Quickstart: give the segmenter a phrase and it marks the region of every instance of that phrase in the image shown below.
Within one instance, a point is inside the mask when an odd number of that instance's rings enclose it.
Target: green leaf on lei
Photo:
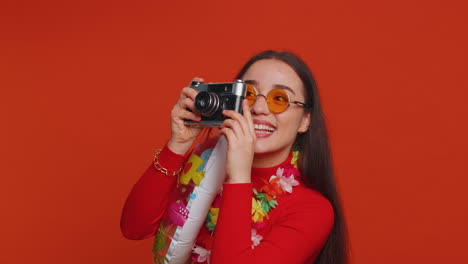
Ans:
[[[273,200],[269,201],[269,203],[270,207],[275,208],[277,208],[275,207],[279,204],[278,203],[276,200]]]
[[[205,223],[205,225],[209,231],[213,231],[215,229],[216,225],[217,224],[212,223],[211,218],[212,220],[213,215],[214,214],[209,211],[206,218]]]
[[[253,187],[253,191],[255,195],[258,195],[258,191],[254,188]]]
[[[155,252],[155,253],[165,248],[166,244],[165,232],[164,231],[162,224],[160,224],[157,234],[155,237],[153,248],[153,252]]]
[[[216,226],[216,225],[210,222],[206,224],[207,229],[210,231],[214,231],[214,230]]]
[[[262,209],[267,213],[273,208],[276,208],[277,203],[278,204],[276,200],[273,200],[277,197],[275,195],[271,201],[268,201],[267,196],[265,193],[259,193],[254,187],[253,190],[255,197],[256,198],[260,201]]]
[[[256,198],[262,200],[262,199],[266,199],[266,194],[264,193],[258,193],[258,192],[254,187],[253,191],[255,195]]]
[[[271,207],[269,203],[267,203],[269,202],[263,199],[260,200],[262,208],[267,214],[271,209]]]
[[[157,264],[164,264],[165,260],[168,260],[165,255],[163,255],[159,252],[162,250],[166,247],[166,235],[162,224],[160,224],[159,228],[154,240],[153,248],[154,258],[154,262]]]

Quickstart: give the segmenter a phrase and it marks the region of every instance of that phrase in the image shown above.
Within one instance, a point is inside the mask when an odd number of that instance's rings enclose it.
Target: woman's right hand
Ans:
[[[189,150],[196,138],[199,134],[202,128],[191,127],[187,127],[184,122],[185,120],[200,121],[201,117],[197,112],[194,107],[194,99],[198,93],[195,89],[188,87],[182,88],[182,90],[177,103],[173,108],[171,112],[171,138],[168,143],[168,147],[174,152],[178,154],[183,155]],[[197,81],[202,82],[205,81],[201,78],[196,77],[191,81]],[[192,112],[188,111],[187,108],[189,108]]]

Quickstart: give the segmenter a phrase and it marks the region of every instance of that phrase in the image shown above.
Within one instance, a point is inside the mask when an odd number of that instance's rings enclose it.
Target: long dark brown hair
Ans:
[[[348,262],[348,255],[347,230],[339,196],[337,190],[334,173],[327,130],[323,113],[319,98],[316,82],[308,66],[296,55],[290,52],[276,51],[268,50],[260,53],[251,58],[242,68],[235,79],[241,79],[250,66],[259,60],[268,59],[280,60],[284,62],[294,69],[302,81],[305,91],[306,103],[310,106],[304,109],[311,113],[311,120],[309,128],[306,132],[298,135],[294,144],[294,148],[300,151],[300,156],[298,162],[304,184],[308,187],[318,191],[328,199],[332,205],[334,210],[334,223],[330,234],[326,242],[314,264],[344,264]]]

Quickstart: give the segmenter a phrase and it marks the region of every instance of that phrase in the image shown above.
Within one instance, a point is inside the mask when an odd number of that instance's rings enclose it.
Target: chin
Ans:
[[[260,154],[260,155],[277,153],[282,152],[283,148],[282,147],[271,144],[263,144],[263,142],[260,143],[260,145],[258,141],[255,148],[255,154]]]
[[[289,152],[294,142],[293,141],[290,145],[285,142],[283,142],[287,144],[278,144],[278,139],[270,138],[257,138],[254,153],[260,155],[277,153],[278,154],[283,153],[287,148],[288,152]]]
[[[255,149],[255,153],[258,154],[263,154],[268,153],[273,151],[274,147],[271,141],[264,138],[257,138],[256,140]]]

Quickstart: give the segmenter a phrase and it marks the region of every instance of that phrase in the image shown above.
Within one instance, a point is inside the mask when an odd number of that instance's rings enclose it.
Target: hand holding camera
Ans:
[[[190,127],[221,127],[221,133],[226,136],[228,143],[226,170],[229,183],[249,183],[251,180],[251,170],[254,153],[256,138],[252,117],[249,108],[249,104],[245,99],[248,84],[245,84],[241,79],[234,82],[230,83],[211,83],[205,84],[201,82],[192,82],[191,87],[199,92],[194,100],[194,108],[201,116],[200,121],[186,120],[185,124]]]
[[[242,101],[242,105],[243,115],[233,110],[224,110],[223,113],[228,118],[223,123],[221,127],[221,133],[226,136],[228,143],[228,148],[226,160],[226,165],[227,183],[251,183],[251,171],[253,159],[255,153],[256,137],[253,120],[247,100],[246,99]]]
[[[201,121],[201,117],[194,107],[194,100],[198,93],[197,91],[189,87],[184,87],[181,92],[178,100],[171,112],[171,138],[168,143],[168,147],[174,152],[178,154],[183,155],[189,150],[202,128],[194,127],[189,127],[185,125],[185,121],[188,120],[195,122]],[[204,82],[202,78],[195,77],[191,82]]]
[[[199,78],[194,78],[190,86],[183,89],[177,103],[174,107],[171,113],[171,123],[172,135],[168,145],[171,150],[179,154],[185,154],[189,149],[200,132],[203,127],[220,127],[227,124],[232,124],[232,121],[225,122],[226,119],[242,116],[243,112],[242,102],[246,95],[247,85],[241,80],[229,83],[203,83],[203,79]],[[227,114],[225,110],[231,110]]]

